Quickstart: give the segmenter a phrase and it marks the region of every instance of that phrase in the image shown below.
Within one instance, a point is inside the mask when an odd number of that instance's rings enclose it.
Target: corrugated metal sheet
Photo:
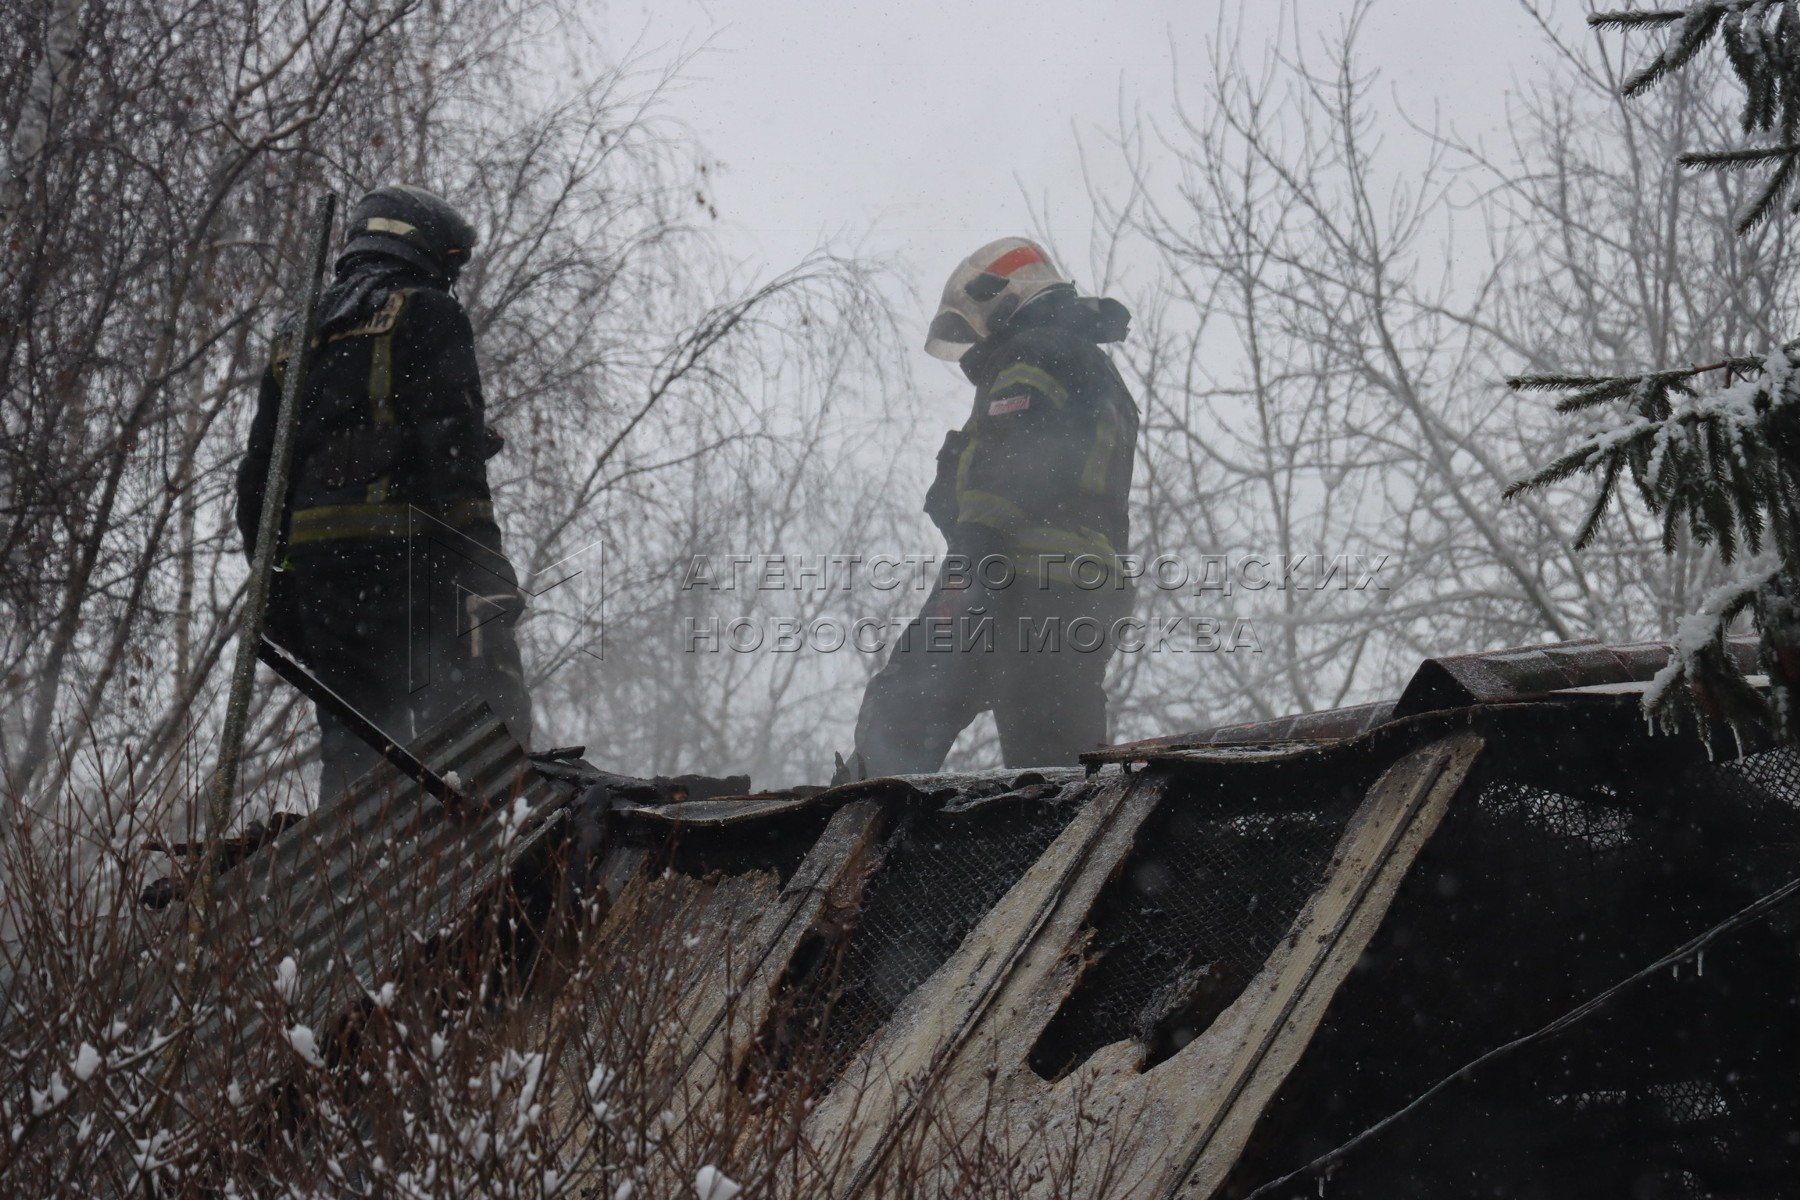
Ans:
[[[474,702],[455,713],[414,748],[437,771],[459,775],[465,792],[486,802],[471,813],[453,813],[386,766],[359,780],[340,801],[322,808],[217,881],[205,950],[209,982],[228,995],[244,982],[252,995],[274,980],[284,958],[295,960],[295,986],[282,1019],[323,1031],[352,1005],[396,976],[407,956],[463,927],[477,903],[551,830],[574,789],[535,772],[521,747],[484,704]],[[194,1045],[202,1048],[253,1037],[266,1017],[254,1007],[227,1014],[213,1008],[201,1018]]]

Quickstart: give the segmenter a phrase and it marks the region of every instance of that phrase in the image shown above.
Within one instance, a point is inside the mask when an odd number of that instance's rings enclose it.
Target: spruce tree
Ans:
[[[1740,122],[1749,144],[1683,154],[1680,163],[1705,170],[1763,170],[1767,176],[1752,202],[1739,217],[1740,234],[1767,219],[1777,203],[1788,202],[1793,211],[1800,211],[1800,200],[1787,199],[1800,181],[1800,18],[1800,0],[1707,0],[1680,8],[1596,13],[1587,18],[1593,27],[1615,29],[1651,29],[1674,26],[1664,49],[1629,77],[1621,87],[1626,97],[1643,93],[1693,61],[1707,47],[1717,41],[1745,94]]]
[[[1661,521],[1665,551],[1683,535],[1716,546],[1726,564],[1749,558],[1748,573],[1717,591],[1678,625],[1671,660],[1644,701],[1648,717],[1667,728],[1692,717],[1704,731],[1711,724],[1771,726],[1782,740],[1800,744],[1800,340],[1765,353],[1735,356],[1710,364],[1624,376],[1537,375],[1508,380],[1515,389],[1567,392],[1556,408],[1565,414],[1618,405],[1619,415],[1578,447],[1510,488],[1508,496],[1583,474],[1598,476],[1598,491],[1578,536],[1577,547],[1587,545],[1624,480]],[[1722,51],[1743,91],[1742,145],[1687,152],[1679,161],[1694,169],[1754,171],[1763,175],[1737,224],[1740,234],[1755,227],[1783,204],[1800,213],[1800,0],[1707,0],[1680,8],[1594,13],[1589,24],[1608,29],[1669,29],[1663,49],[1624,82],[1628,97],[1652,88],[1714,45]],[[1771,689],[1766,697],[1747,683],[1726,650],[1727,630],[1746,611],[1755,624]]]

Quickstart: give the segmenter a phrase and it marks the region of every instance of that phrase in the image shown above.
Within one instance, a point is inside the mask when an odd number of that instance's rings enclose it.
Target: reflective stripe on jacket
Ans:
[[[485,466],[485,415],[471,324],[454,296],[417,278],[396,273],[384,286],[369,291],[366,307],[319,334],[301,412],[284,532],[289,545],[306,545],[342,539],[405,537],[413,506],[456,529],[498,544]],[[248,450],[238,475],[238,519],[248,550],[260,511],[289,346],[285,335],[277,338],[263,381]]]
[[[1137,406],[1109,357],[1090,339],[1053,323],[1017,329],[969,352],[978,358],[966,367],[977,388],[969,420],[947,445],[940,469],[953,469],[954,522],[952,552],[1009,554],[1019,575],[1068,584],[1072,561],[1090,555],[1107,564],[1129,549],[1129,504],[1138,422]]]
[[[494,508],[490,501],[466,501],[446,506],[415,505],[410,503],[362,503],[346,505],[317,506],[293,511],[290,518],[288,546],[300,546],[341,539],[376,538],[404,538],[426,532],[421,527],[435,520],[461,533],[494,522]]]

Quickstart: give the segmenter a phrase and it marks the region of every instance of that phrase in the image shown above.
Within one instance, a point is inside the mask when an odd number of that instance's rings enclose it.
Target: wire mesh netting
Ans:
[[[1800,873],[1800,762],[1791,751],[1766,752],[1731,764],[1710,764],[1696,741],[1663,738],[1655,745],[1616,731],[1593,742],[1586,762],[1531,763],[1528,737],[1486,752],[1482,775],[1464,787],[1298,1065],[1270,1105],[1222,1195],[1240,1197],[1335,1148],[1491,1049],[1532,1033]],[[1800,913],[1784,909],[1722,937],[1700,956],[1627,989],[1575,1026],[1527,1045],[1452,1084],[1337,1163],[1324,1187],[1332,1197],[1773,1197],[1793,1194],[1792,1165],[1800,1159],[1800,1021]],[[1309,1173],[1274,1191],[1283,1198],[1317,1196],[1321,1180]]]
[[[913,813],[902,820],[891,839],[883,866],[870,884],[840,970],[838,986],[823,1040],[834,1067],[841,1064],[953,953],[966,935],[1042,854],[1079,810],[1078,801],[991,805],[962,815]]]
[[[1118,878],[1102,894],[1090,919],[1094,934],[1090,965],[1077,989],[1048,1026],[1032,1053],[1032,1066],[1042,1077],[1055,1079],[1106,1045],[1132,1037],[1145,1047],[1146,1066],[1160,1062],[1196,1036],[1239,995],[1317,887],[1347,821],[1362,796],[1362,779],[1294,794],[1292,772],[1271,770],[1238,776],[1229,791],[1195,782],[1174,784]]]

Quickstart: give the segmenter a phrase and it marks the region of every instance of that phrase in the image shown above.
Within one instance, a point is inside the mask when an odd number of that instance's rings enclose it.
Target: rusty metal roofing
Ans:
[[[1134,750],[1149,754],[1170,750],[1217,745],[1283,743],[1314,745],[1354,739],[1394,720],[1437,711],[1550,698],[1581,689],[1596,693],[1604,685],[1617,685],[1621,693],[1648,682],[1668,663],[1669,645],[1663,642],[1607,644],[1592,638],[1574,641],[1509,648],[1424,660],[1397,699],[1150,738],[1114,746],[1082,758],[1086,761],[1130,761]],[[1727,644],[1740,669],[1748,674],[1758,669],[1756,640],[1734,638]]]
[[[1647,682],[1668,663],[1670,649],[1665,642],[1645,642],[1611,645],[1590,639],[1570,642],[1520,647],[1426,660],[1415,673],[1394,707],[1396,717],[1443,709],[1530,699],[1567,689],[1606,684]],[[1757,644],[1754,639],[1733,639],[1728,645],[1742,671],[1756,670]]]

